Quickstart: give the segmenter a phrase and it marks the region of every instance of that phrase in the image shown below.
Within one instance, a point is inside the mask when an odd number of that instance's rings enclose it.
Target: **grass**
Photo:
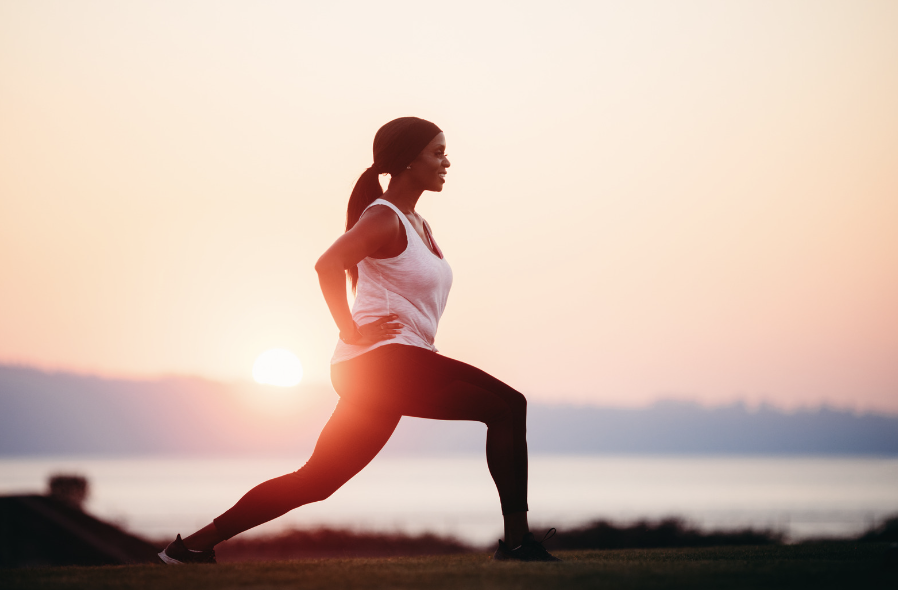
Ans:
[[[817,544],[777,546],[559,551],[564,563],[493,563],[483,553],[432,557],[325,559],[175,567],[146,565],[137,566],[69,567],[0,570],[0,587],[5,590],[71,588],[110,589],[187,588],[193,590],[270,589],[291,588],[314,589],[482,589],[486,590],[544,588],[554,589],[711,588],[790,588],[898,588],[898,574],[893,559],[888,566],[884,560],[890,545],[883,543],[830,542]]]

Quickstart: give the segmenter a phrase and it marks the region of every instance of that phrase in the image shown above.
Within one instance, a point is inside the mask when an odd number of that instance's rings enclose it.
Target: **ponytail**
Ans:
[[[365,209],[375,200],[384,194],[379,181],[377,171],[373,165],[363,172],[357,181],[350,196],[347,208],[346,231],[350,230],[357,223]],[[353,292],[354,294],[358,280],[358,268],[356,264],[346,270],[350,279]]]

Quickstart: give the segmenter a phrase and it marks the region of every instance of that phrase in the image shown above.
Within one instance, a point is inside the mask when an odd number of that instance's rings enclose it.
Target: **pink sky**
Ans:
[[[395,116],[418,115],[445,129],[452,166],[444,193],[424,196],[420,205],[456,275],[437,343],[441,351],[494,373],[538,401],[638,405],[670,397],[714,404],[742,400],[792,407],[818,404],[898,412],[898,45],[898,3],[887,1],[533,3],[331,3],[307,7],[295,2],[0,2],[0,361],[104,375],[147,377],[176,373],[226,380],[249,379],[255,356],[272,347],[290,348],[303,361],[306,383],[326,382],[336,332],[318,289],[313,263],[340,232],[352,182],[371,161],[371,141],[378,126]]]

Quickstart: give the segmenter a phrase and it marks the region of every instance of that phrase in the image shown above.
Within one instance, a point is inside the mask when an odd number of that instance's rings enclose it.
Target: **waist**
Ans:
[[[331,366],[340,363],[365,355],[368,355],[393,345],[402,346],[410,346],[434,352],[438,352],[437,348],[433,345],[433,340],[429,342],[412,333],[398,334],[395,338],[378,342],[370,345],[353,345],[347,344],[341,340],[337,342],[334,353],[331,359]]]

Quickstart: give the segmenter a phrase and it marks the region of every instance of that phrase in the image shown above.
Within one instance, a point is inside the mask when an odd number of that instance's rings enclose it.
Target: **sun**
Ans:
[[[296,385],[301,381],[303,374],[303,368],[298,358],[288,350],[275,347],[260,354],[253,365],[253,378],[257,383],[282,387],[291,387]]]

